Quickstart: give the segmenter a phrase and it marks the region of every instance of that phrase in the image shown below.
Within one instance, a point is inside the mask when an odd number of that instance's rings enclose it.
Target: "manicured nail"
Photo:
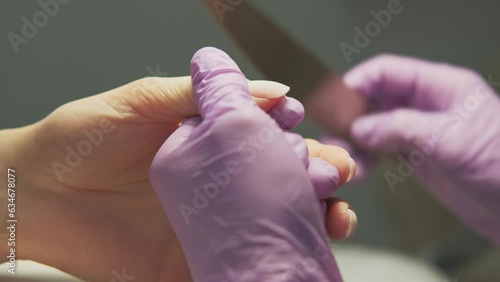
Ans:
[[[248,81],[249,88],[252,96],[260,98],[270,99],[282,97],[288,93],[290,89],[290,87],[281,83],[265,80],[257,80],[253,81]]]
[[[358,223],[356,214],[350,209],[347,210],[347,211],[349,215],[349,226],[345,236],[345,240],[346,239],[352,236],[355,232],[358,226]]]
[[[354,176],[356,172],[356,165],[355,161],[351,158],[349,160],[349,174],[347,178],[346,182],[349,182]]]

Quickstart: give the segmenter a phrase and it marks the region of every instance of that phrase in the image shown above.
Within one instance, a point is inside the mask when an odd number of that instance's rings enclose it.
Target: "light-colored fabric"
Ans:
[[[32,261],[22,260],[17,261],[16,274],[11,274],[7,272],[8,268],[8,263],[0,264],[0,281],[5,282],[50,282],[84,282],[76,278],[57,269],[41,264]],[[112,275],[110,273],[110,279],[112,279]]]
[[[332,248],[342,275],[345,282],[364,282],[368,281],[373,282],[423,282],[455,282],[455,278],[448,277],[438,269],[422,260],[400,252],[380,249],[361,245],[343,244],[334,244]]]
[[[462,281],[450,278],[433,266],[419,259],[403,253],[394,251],[390,251],[366,246],[342,243],[333,245],[336,259],[339,266],[345,282],[415,282],[449,282]],[[28,282],[84,282],[71,276],[51,267],[40,264],[30,261],[18,261],[18,273],[15,275],[7,274],[7,264],[0,265],[0,281],[5,282],[15,282],[19,281]],[[110,272],[110,280],[114,278]]]

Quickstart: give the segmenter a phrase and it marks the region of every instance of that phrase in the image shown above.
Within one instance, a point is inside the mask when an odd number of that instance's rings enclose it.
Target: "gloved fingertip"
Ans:
[[[351,127],[350,131],[352,139],[356,142],[362,142],[372,134],[374,130],[377,123],[376,119],[372,117],[363,117],[356,120],[355,120]]]
[[[271,117],[275,120],[282,129],[288,130],[292,129],[298,125],[299,123],[303,121],[305,114],[304,106],[297,100],[293,98],[289,97],[283,97],[280,101],[269,113]]]
[[[338,170],[333,166],[327,162],[319,158],[311,157],[309,161],[308,172],[310,178],[313,184],[316,194],[319,199],[326,199],[330,197],[338,188],[340,184],[340,175]]]
[[[351,71],[347,73],[342,78],[345,84],[348,88],[355,89],[355,90],[358,88],[362,81],[360,76],[357,72],[353,71]]]
[[[235,70],[240,71],[240,70],[236,63],[232,60],[228,54],[221,50],[213,47],[204,47],[197,51],[193,56],[191,62],[191,75],[193,84],[198,84],[204,79],[206,74],[211,72],[215,70]]]
[[[366,94],[363,92],[366,92],[364,88],[368,85],[370,85],[371,84],[367,83],[368,78],[367,78],[365,73],[362,68],[358,67],[356,67],[346,73],[345,73],[342,79],[345,85],[345,86],[358,92],[361,94]]]
[[[211,47],[206,47],[196,52],[191,61],[191,75],[194,93],[199,112],[204,119],[211,115],[216,117],[230,110],[237,109],[244,107],[252,106],[257,107],[254,101],[252,101],[248,86],[247,80],[235,62],[224,52],[218,49]]]

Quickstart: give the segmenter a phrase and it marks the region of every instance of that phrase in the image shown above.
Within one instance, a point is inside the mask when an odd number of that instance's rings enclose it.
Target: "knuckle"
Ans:
[[[137,80],[131,83],[132,89],[136,92],[138,92],[144,94],[154,93],[160,90],[159,78],[157,77],[145,77]]]

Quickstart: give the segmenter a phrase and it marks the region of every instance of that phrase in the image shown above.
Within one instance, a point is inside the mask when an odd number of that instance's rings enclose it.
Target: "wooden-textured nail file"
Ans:
[[[348,129],[352,121],[366,110],[366,105],[364,101],[359,95],[345,86],[340,76],[330,69],[270,19],[247,1],[241,1],[229,10],[224,11],[221,1],[203,0],[218,21],[257,67],[268,79],[277,81],[286,84],[292,88],[288,95],[306,104],[306,115],[335,135],[346,137],[348,133]]]

